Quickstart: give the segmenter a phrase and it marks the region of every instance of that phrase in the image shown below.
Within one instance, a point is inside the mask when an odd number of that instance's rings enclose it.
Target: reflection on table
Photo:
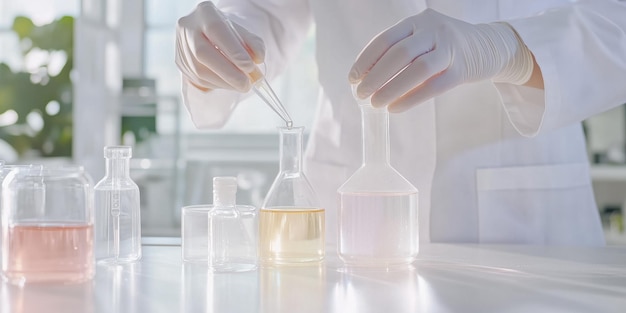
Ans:
[[[40,285],[28,284],[22,287],[1,283],[0,288],[0,306],[1,312],[212,312],[394,312],[622,312],[626,304],[626,247],[609,247],[603,248],[471,245],[431,245],[422,247],[419,260],[410,267],[390,270],[352,270],[344,268],[336,256],[330,254],[325,262],[311,266],[260,268],[256,271],[240,273],[212,273],[203,265],[181,263],[180,246],[144,246],[144,257],[140,263],[113,267],[98,265],[95,279],[88,283],[73,285]]]

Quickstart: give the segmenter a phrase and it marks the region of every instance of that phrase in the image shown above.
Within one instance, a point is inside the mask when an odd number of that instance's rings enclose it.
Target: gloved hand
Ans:
[[[372,105],[378,107],[387,105],[390,112],[401,112],[455,87],[459,84],[487,79],[521,85],[528,81],[533,71],[533,58],[531,53],[511,27],[505,23],[478,24],[474,25],[444,15],[428,8],[421,13],[403,20],[379,34],[361,51],[349,74],[350,83],[358,83],[357,95],[362,98],[371,97]]]
[[[183,76],[184,81],[203,91],[207,91],[218,88],[231,89],[244,92],[251,88],[250,77],[258,75],[258,69],[256,64],[263,62],[265,54],[264,42],[260,38],[235,23],[233,25],[244,43],[243,45],[226,22],[224,14],[211,2],[207,1],[199,4],[194,11],[178,20],[176,35],[176,63]],[[253,77],[254,81],[259,77]]]

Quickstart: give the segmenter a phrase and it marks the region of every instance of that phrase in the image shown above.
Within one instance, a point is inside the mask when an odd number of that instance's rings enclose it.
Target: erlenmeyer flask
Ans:
[[[325,209],[320,207],[319,201],[313,189],[302,170],[302,147],[303,127],[296,127],[290,128],[280,127],[280,170],[269,191],[260,212],[259,233],[260,238],[259,256],[262,264],[282,264],[312,262],[321,261],[324,257],[325,247]]]
[[[389,116],[386,108],[373,108],[369,101],[359,102],[362,114],[363,164],[338,190],[339,198],[339,231],[338,254],[347,266],[360,266],[389,267],[414,262],[418,252],[418,190],[390,165],[388,120]]]

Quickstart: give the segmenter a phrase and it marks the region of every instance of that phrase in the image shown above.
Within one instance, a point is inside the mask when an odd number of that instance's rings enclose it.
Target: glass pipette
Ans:
[[[290,116],[285,108],[276,95],[263,74],[256,65],[254,71],[248,74],[252,82],[254,91],[271,109],[283,119],[286,124],[287,128],[292,128],[293,122]],[[245,43],[242,37],[241,37],[232,23],[227,17],[222,14],[222,17],[229,27],[232,32],[244,48],[251,54],[251,52]]]

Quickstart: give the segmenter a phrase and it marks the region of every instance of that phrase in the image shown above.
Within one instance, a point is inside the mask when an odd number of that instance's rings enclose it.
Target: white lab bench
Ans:
[[[348,271],[342,268],[340,260],[331,254],[321,266],[265,268],[246,273],[212,274],[202,266],[181,263],[178,239],[147,239],[142,261],[134,265],[115,267],[98,266],[95,279],[89,283],[70,285],[28,285],[21,287],[1,283],[0,288],[0,308],[2,312],[20,313],[31,312],[169,312],[273,312],[360,312],[392,313],[411,312],[595,312],[626,312],[626,247],[554,247],[507,245],[434,244],[421,247],[419,260],[409,269],[386,271]]]

